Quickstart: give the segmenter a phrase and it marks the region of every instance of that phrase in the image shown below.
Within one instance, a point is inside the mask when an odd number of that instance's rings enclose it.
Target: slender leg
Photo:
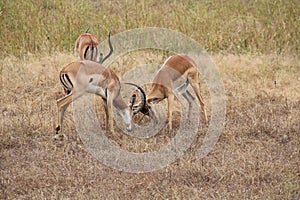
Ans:
[[[108,91],[107,98],[107,106],[108,120],[110,129],[112,133],[114,133],[113,120],[113,96],[112,98],[113,94],[109,94],[109,93]]]
[[[168,98],[167,96],[168,104],[168,119],[169,129],[172,130],[172,111],[174,99],[174,94],[171,92],[170,91]]]
[[[105,112],[106,117],[105,122],[105,126],[107,132],[109,130],[108,123],[109,115],[107,103],[107,99],[103,99],[103,101]]]
[[[202,111],[202,112],[204,116],[205,124],[208,124],[208,122],[205,106],[203,99],[200,93],[200,86],[198,78],[198,74],[196,73],[192,75],[191,76],[190,83],[194,91],[195,92],[200,104]]]
[[[58,114],[58,124],[56,128],[56,134],[58,134],[61,130],[61,126],[63,122],[64,114],[68,106],[72,101],[73,97],[72,93],[69,94],[57,100]]]
[[[102,98],[105,111],[106,118],[105,125],[106,131],[110,130],[109,129],[108,126],[108,122],[109,116],[107,104],[108,100],[107,99],[107,90],[103,90],[101,87],[91,84],[90,83],[88,92],[91,93],[95,94],[101,97]]]
[[[78,98],[84,94],[85,93],[81,93],[77,94],[76,95],[71,93],[57,100],[58,114],[58,124],[56,128],[56,134],[58,134],[61,129],[64,116],[64,114],[67,108],[70,103]]]
[[[190,93],[187,89],[186,91],[182,93],[183,97],[187,100],[189,105],[188,117],[190,120],[191,116],[192,102],[193,102],[195,98]]]

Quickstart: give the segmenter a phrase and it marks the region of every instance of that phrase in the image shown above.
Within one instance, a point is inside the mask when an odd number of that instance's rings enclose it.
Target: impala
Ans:
[[[171,56],[166,60],[157,73],[152,82],[150,91],[146,95],[146,106],[140,107],[141,103],[138,103],[133,106],[133,109],[137,109],[144,114],[150,116],[152,119],[157,120],[155,114],[151,108],[151,104],[154,104],[159,102],[166,98],[167,98],[168,107],[168,111],[167,113],[169,129],[172,130],[172,113],[174,101],[175,96],[172,90],[175,89],[188,101],[189,105],[189,117],[190,117],[192,101],[194,100],[194,98],[187,89],[190,84],[197,97],[201,107],[205,123],[208,123],[204,102],[200,92],[199,73],[197,69],[196,64],[192,59],[185,55],[178,54]],[[178,87],[176,87],[177,81],[181,78],[185,79],[185,83]]]
[[[92,61],[86,60],[81,61],[73,62],[63,68],[60,73],[60,80],[65,92],[65,96],[57,100],[58,114],[58,124],[56,128],[57,135],[61,129],[63,121],[65,111],[70,103],[83,95],[87,93],[92,93],[98,95],[103,98],[106,116],[106,128],[108,131],[108,124],[112,133],[114,132],[113,125],[113,107],[115,107],[118,112],[121,116],[126,126],[127,131],[132,131],[132,114],[134,115],[142,109],[145,104],[145,94],[143,89],[132,83],[126,83],[137,87],[141,96],[142,102],[141,107],[137,108],[133,112],[130,108],[124,101],[120,93],[121,85],[118,76],[110,69],[105,67],[98,63]]]
[[[113,48],[110,39],[111,30],[109,31],[108,36],[108,42],[110,50],[110,51],[103,59],[103,54],[98,52],[98,47],[99,43],[95,36],[89,33],[88,32],[88,28],[85,33],[81,34],[77,39],[75,43],[74,53],[78,56],[79,60],[90,60],[101,63],[101,64],[112,54],[113,50]]]

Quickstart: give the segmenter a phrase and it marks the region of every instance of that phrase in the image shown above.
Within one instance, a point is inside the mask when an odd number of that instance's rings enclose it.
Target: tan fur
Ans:
[[[124,111],[128,110],[129,116],[131,116],[131,112],[126,104],[123,100],[120,94],[120,84],[119,79],[115,73],[111,69],[103,67],[102,65],[91,61],[86,60],[84,61],[79,61],[71,63],[66,66],[61,70],[60,75],[61,79],[68,85],[70,93],[63,97],[57,100],[58,114],[58,125],[56,129],[57,133],[61,130],[61,126],[63,121],[64,113],[67,107],[70,103],[86,93],[92,93],[96,94],[100,96],[105,100],[106,98],[107,106],[105,106],[106,118],[106,127],[108,130],[108,123],[109,123],[111,131],[114,132],[113,125],[113,106],[120,110]],[[130,120],[126,125],[131,128],[131,118]],[[105,90],[107,90],[108,98],[105,94]],[[68,78],[64,77],[68,76]]]
[[[75,45],[74,52],[79,56],[81,60],[85,60],[87,59],[84,55],[85,52],[88,47],[93,47],[97,48],[97,47],[99,44],[98,40],[95,37],[95,36],[89,33],[82,33],[77,39],[75,43]],[[95,55],[93,59],[90,60],[96,61],[97,57],[97,55]],[[91,53],[89,52],[88,52],[89,54]]]
[[[195,63],[192,59],[185,55],[173,55],[168,58],[157,73],[153,80],[150,92],[146,96],[146,100],[147,104],[157,103],[166,98],[168,102],[168,115],[169,129],[172,129],[172,113],[174,101],[174,94],[171,89],[174,89],[174,82],[182,76],[184,80],[189,79],[189,83],[192,87],[196,95],[203,113],[204,119],[207,125],[207,117],[204,102],[202,97],[200,93],[200,89],[199,74]]]

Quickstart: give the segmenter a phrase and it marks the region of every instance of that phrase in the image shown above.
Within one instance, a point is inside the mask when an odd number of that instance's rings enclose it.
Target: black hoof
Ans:
[[[55,129],[57,134],[60,130],[60,126],[57,126]]]

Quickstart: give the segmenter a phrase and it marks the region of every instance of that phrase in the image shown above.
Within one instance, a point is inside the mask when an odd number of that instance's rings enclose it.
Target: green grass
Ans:
[[[119,1],[115,0],[105,1],[57,0],[53,1],[39,0],[31,0],[21,1],[14,0],[0,2],[0,33],[3,38],[0,42],[0,56],[14,55],[20,57],[29,52],[34,53],[41,52],[52,53],[58,51],[72,51],[75,40],[87,27],[91,26],[91,32],[97,36],[99,40],[104,40],[110,27],[114,28],[112,33],[118,33],[129,29],[152,26],[168,28],[182,32],[199,42],[210,52],[221,52],[238,54],[245,53],[285,53],[299,54],[299,37],[299,4],[296,0],[260,1],[239,1],[233,0],[221,1],[217,0],[209,1],[198,1],[194,0],[182,1]]]

